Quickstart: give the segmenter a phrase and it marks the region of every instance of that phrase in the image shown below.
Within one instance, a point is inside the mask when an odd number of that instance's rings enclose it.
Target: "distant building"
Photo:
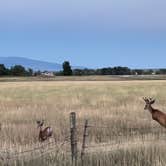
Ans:
[[[54,77],[55,76],[53,72],[43,71],[45,72],[41,72],[41,76],[48,77]]]
[[[152,75],[156,75],[156,72],[154,71],[153,70]]]

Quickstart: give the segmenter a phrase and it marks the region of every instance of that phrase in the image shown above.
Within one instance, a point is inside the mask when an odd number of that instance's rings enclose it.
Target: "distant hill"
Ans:
[[[28,59],[30,58],[18,57],[0,57],[0,64],[4,64],[6,67],[10,68],[12,66],[17,65],[21,65],[25,67],[26,68],[31,68],[36,71],[38,70],[43,71],[58,71],[62,70],[62,65],[57,63],[49,62],[42,61],[38,60]],[[74,66],[71,68],[84,68],[82,67],[74,67]]]

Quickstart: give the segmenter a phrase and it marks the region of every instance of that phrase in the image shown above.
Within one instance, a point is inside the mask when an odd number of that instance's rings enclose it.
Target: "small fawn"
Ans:
[[[166,114],[157,109],[153,108],[151,105],[155,103],[155,99],[149,98],[144,97],[143,100],[145,101],[145,105],[144,109],[147,110],[149,110],[150,114],[151,112],[152,118],[152,119],[156,121],[162,126],[166,128]]]
[[[52,128],[51,127],[47,127],[43,129],[42,129],[44,122],[44,120],[40,121],[37,121],[38,128],[40,129],[39,132],[39,137],[38,138],[40,142],[41,140],[41,142],[46,140],[50,137],[52,136],[53,132]]]

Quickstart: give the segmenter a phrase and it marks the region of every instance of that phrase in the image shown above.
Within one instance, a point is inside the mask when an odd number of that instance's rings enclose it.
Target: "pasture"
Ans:
[[[69,118],[70,112],[76,112],[77,116],[78,145],[80,148],[82,141],[83,127],[85,118],[89,120],[89,124],[92,124],[94,127],[88,129],[88,137],[86,143],[89,147],[85,151],[85,166],[108,166],[112,165],[121,166],[166,166],[166,157],[165,155],[166,149],[165,145],[166,141],[166,132],[164,128],[160,126],[157,122],[153,121],[149,112],[143,109],[144,105],[143,96],[149,96],[157,98],[154,107],[166,112],[166,81],[162,80],[148,81],[106,81],[65,81],[51,82],[47,81],[19,82],[0,82],[0,121],[1,125],[0,138],[0,160],[1,165],[9,164],[7,165],[28,165],[35,166],[39,165],[50,166],[71,166],[70,151],[70,142],[61,147],[60,145],[70,135]],[[25,151],[42,145],[38,140],[38,132],[36,120],[44,119],[46,126],[50,125],[53,129],[55,139],[51,137],[52,141],[56,139],[57,145],[51,152],[38,158],[32,152],[26,159],[18,156],[9,162],[3,155],[4,151],[8,154],[12,153]],[[42,153],[47,152],[47,148],[42,147]],[[77,164],[80,165],[80,160]],[[107,126],[106,128],[101,126]]]

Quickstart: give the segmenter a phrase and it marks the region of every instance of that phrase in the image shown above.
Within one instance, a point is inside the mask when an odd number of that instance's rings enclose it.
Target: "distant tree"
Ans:
[[[18,76],[25,76],[27,73],[24,67],[20,65],[16,65],[12,67],[11,67],[10,71],[11,75]]]
[[[55,74],[57,76],[63,76],[63,71],[56,71]]]
[[[116,75],[130,75],[131,74],[131,70],[127,67],[124,67],[118,66],[116,67],[115,67],[112,69],[113,73],[111,74]]]
[[[28,67],[27,74],[28,76],[32,76],[33,74],[33,69],[29,68]]]
[[[83,72],[83,70],[79,69],[74,69],[73,71],[73,75],[77,76],[81,76],[84,75]]]
[[[5,66],[4,64],[0,64],[0,76],[3,76],[8,74],[8,70]]]
[[[154,71],[151,69],[146,69],[148,70],[143,70],[143,74],[145,75],[149,75],[153,74]]]
[[[41,75],[41,71],[39,69],[38,71],[34,72],[34,76],[40,76]]]
[[[162,68],[164,69],[160,69],[156,71],[156,74],[166,74],[166,69]]]
[[[72,70],[69,62],[67,61],[66,60],[63,64],[63,75],[66,76],[71,76],[72,74]]]
[[[96,70],[92,69],[88,69],[86,68],[84,69],[83,70],[83,75],[96,75]]]
[[[130,69],[127,67],[115,66],[117,67],[110,68],[112,67],[98,69],[96,70],[96,74],[101,75],[131,75],[132,74],[131,69]]]
[[[108,68],[102,68],[101,71],[101,75],[109,75]]]

